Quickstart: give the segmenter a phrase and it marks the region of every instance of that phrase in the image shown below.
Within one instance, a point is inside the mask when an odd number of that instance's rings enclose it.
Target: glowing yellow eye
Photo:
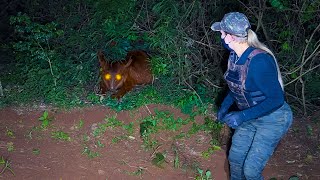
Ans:
[[[122,76],[119,74],[116,75],[116,80],[119,80],[117,81],[121,80]]]
[[[105,76],[104,76],[106,80],[110,80],[111,79],[111,75],[109,74],[105,74]]]

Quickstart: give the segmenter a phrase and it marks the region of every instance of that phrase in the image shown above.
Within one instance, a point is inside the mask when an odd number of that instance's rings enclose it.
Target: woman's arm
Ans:
[[[246,89],[250,90],[251,88],[255,91],[260,91],[265,95],[266,99],[260,103],[250,108],[243,110],[242,112],[244,115],[244,120],[248,120],[257,118],[265,115],[270,113],[284,104],[284,93],[282,89],[278,80],[277,69],[273,57],[267,54],[259,54],[252,58],[250,63],[246,83]]]

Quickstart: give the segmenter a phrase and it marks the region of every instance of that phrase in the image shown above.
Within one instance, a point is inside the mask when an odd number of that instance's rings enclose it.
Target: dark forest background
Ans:
[[[105,104],[120,109],[135,107],[144,103],[170,103],[180,106],[186,112],[190,111],[194,106],[201,106],[207,104],[218,104],[224,96],[225,85],[222,76],[225,68],[228,52],[223,49],[220,43],[220,34],[211,31],[210,27],[213,22],[220,21],[225,13],[232,11],[238,11],[246,14],[259,38],[263,42],[274,52],[278,60],[285,84],[286,96],[288,101],[296,113],[306,114],[320,106],[320,60],[320,0],[249,0],[245,1],[231,0],[87,0],[1,0],[0,7],[1,48],[0,79],[0,106],[36,103],[45,103],[68,107],[81,106],[87,104]],[[142,49],[150,53],[153,72],[156,78],[154,84],[145,87],[134,91],[126,96],[120,104],[108,98],[103,99],[95,93],[99,82],[99,69],[96,53],[99,49],[103,50],[109,59],[116,61],[123,59],[128,51],[134,49]]]

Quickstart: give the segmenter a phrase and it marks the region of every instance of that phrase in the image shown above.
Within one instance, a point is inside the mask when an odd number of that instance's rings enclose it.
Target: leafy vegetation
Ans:
[[[46,129],[49,125],[51,121],[51,119],[49,117],[48,111],[44,111],[43,115],[40,117],[39,116],[39,121],[41,121],[41,127],[42,129]]]
[[[7,150],[8,152],[12,152],[15,151],[15,147],[13,142],[7,142]]]
[[[212,33],[209,28],[212,22],[219,21],[225,12],[236,11],[246,12],[261,41],[265,42],[275,53],[281,66],[290,103],[306,114],[310,104],[318,104],[319,86],[315,85],[319,82],[319,64],[315,59],[319,58],[318,31],[320,27],[316,18],[319,12],[320,1],[298,1],[294,4],[287,0],[249,1],[245,3],[238,1],[206,1],[154,0],[150,1],[132,0],[122,1],[110,0],[58,1],[51,3],[47,0],[42,1],[32,0],[28,4],[22,3],[23,11],[5,16],[15,38],[6,39],[6,43],[0,45],[9,52],[5,58],[10,58],[14,61],[5,61],[8,68],[0,74],[0,80],[3,87],[0,106],[16,103],[45,102],[64,107],[82,106],[89,103],[107,105],[118,110],[135,108],[148,103],[160,103],[173,104],[181,108],[184,113],[192,114],[194,107],[200,108],[217,103],[221,89],[225,85],[222,77],[225,51],[221,47],[218,33]],[[98,87],[99,75],[99,69],[96,56],[98,49],[104,50],[107,58],[113,61],[118,61],[124,58],[127,51],[134,49],[143,49],[151,55],[152,70],[155,77],[154,83],[128,94],[121,103],[109,98],[101,98],[93,91]]]
[[[6,127],[7,131],[6,129],[6,136],[10,137],[11,138],[15,138],[15,134],[14,131]]]
[[[34,148],[33,150],[32,148],[32,153],[35,155],[39,155],[40,154],[40,150],[36,148]]]
[[[197,180],[212,180],[211,171],[207,170],[204,174],[204,171],[202,169],[198,168],[197,167],[198,175],[194,178]]]
[[[6,170],[10,171],[14,176],[15,174],[11,167],[11,161],[7,159],[5,159],[2,155],[0,158],[0,166],[1,168],[0,175],[4,173]]]
[[[208,118],[205,118],[205,123],[201,124],[196,123],[192,117],[185,119],[180,118],[174,119],[173,114],[167,111],[160,111],[156,110],[154,115],[148,116],[140,121],[140,135],[143,140],[143,146],[146,150],[153,149],[158,145],[158,140],[153,136],[160,131],[167,131],[180,132],[177,136],[171,138],[176,139],[187,138],[201,131],[204,131],[213,134],[212,143],[213,147],[218,148],[219,143],[217,139],[220,131],[222,127],[222,124],[215,122]],[[191,128],[186,132],[180,131],[181,128],[188,124],[192,124]],[[214,151],[210,151],[211,153]]]
[[[61,140],[66,141],[71,141],[71,138],[69,134],[65,132],[61,131],[55,131],[51,133],[52,137],[51,135],[52,138]]]
[[[96,152],[92,150],[88,147],[84,147],[82,154],[87,155],[87,157],[91,158],[95,158],[100,156],[100,153],[98,152]]]
[[[163,168],[165,160],[165,154],[163,153],[156,153],[154,158],[152,160],[152,164],[158,167]]]

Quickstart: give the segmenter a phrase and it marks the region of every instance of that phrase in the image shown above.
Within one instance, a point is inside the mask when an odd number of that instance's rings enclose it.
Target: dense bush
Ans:
[[[133,49],[143,49],[151,55],[152,68],[156,78],[155,83],[151,86],[146,88],[146,95],[156,96],[152,102],[175,103],[187,109],[195,105],[199,106],[216,101],[221,98],[219,94],[225,85],[222,76],[225,65],[227,52],[220,47],[220,34],[211,32],[210,25],[215,21],[219,21],[227,11],[240,11],[246,13],[250,20],[261,41],[265,42],[275,53],[281,66],[286,86],[287,95],[289,102],[302,112],[306,112],[311,105],[319,105],[319,75],[317,71],[319,67],[319,32],[319,1],[308,1],[300,0],[293,4],[289,0],[247,1],[237,1],[207,0],[203,1],[157,0],[144,1],[140,0],[127,0],[123,1],[111,0],[97,0],[48,1],[30,0],[26,2],[20,2],[20,13],[12,11],[11,24],[13,37],[8,44],[1,45],[14,52],[14,60],[10,65],[11,69],[0,74],[0,78],[5,91],[2,104],[13,102],[27,102],[31,100],[43,101],[60,105],[80,105],[87,102],[104,103],[112,106],[112,100],[102,101],[94,92],[94,88],[99,80],[98,73],[99,69],[96,57],[97,49],[103,49],[109,59],[116,61],[123,59],[127,51]],[[136,102],[131,97],[139,96],[133,92],[128,95],[129,102]],[[13,6],[8,0],[7,5]]]

